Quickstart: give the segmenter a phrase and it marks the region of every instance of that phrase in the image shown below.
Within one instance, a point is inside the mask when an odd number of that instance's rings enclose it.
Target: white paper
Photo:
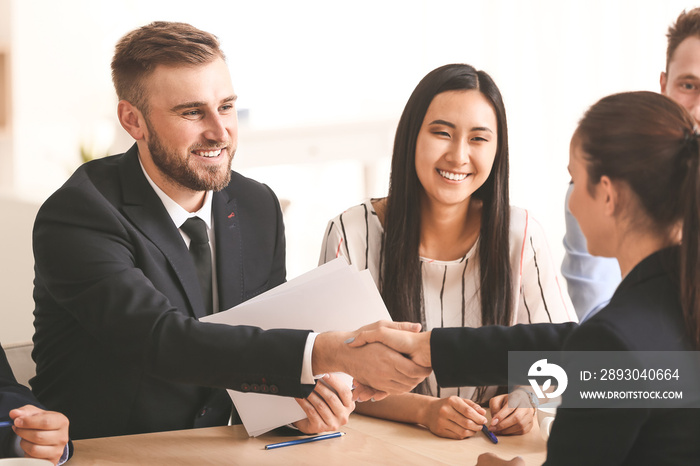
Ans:
[[[379,320],[392,320],[368,270],[359,272],[349,265],[344,258],[338,258],[233,308],[201,319],[201,321],[239,325],[251,325],[266,329],[280,328],[299,329],[311,329],[316,332],[335,331],[351,331]],[[255,393],[246,393],[229,390],[230,395],[249,435],[256,436],[278,427],[306,418],[305,413],[293,398]],[[350,376],[343,374],[348,384],[353,380]]]

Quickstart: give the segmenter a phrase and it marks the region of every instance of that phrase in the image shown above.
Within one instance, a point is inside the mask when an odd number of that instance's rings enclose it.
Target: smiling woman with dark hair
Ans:
[[[398,124],[393,153],[389,195],[385,198],[371,200],[351,208],[331,221],[325,235],[320,260],[321,264],[342,255],[360,269],[369,269],[394,320],[418,322],[426,329],[455,326],[478,327],[482,325],[569,321],[576,319],[569,298],[559,286],[542,229],[527,211],[509,205],[508,182],[508,144],[506,115],[501,94],[489,75],[466,64],[451,64],[435,69],[423,78],[410,97]],[[490,429],[499,434],[520,434],[530,430],[534,418],[530,394],[524,389],[517,389],[510,394],[498,394],[497,387],[461,387],[442,390],[432,376],[414,393],[387,398],[382,402],[358,405],[358,412],[388,419],[425,425],[434,433],[443,437],[464,438],[478,432],[486,421],[480,403],[489,403],[494,416]],[[515,409],[508,406],[508,398],[519,400],[526,408]]]

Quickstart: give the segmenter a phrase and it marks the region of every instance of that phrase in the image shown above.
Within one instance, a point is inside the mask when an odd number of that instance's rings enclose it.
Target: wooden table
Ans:
[[[269,433],[256,438],[249,438],[243,426],[219,427],[74,441],[75,454],[66,466],[97,465],[233,465],[237,464],[281,466],[291,464],[316,465],[355,465],[370,464],[393,465],[420,465],[449,464],[474,465],[480,453],[491,452],[508,459],[518,455],[524,458],[527,465],[542,465],[546,456],[545,442],[541,439],[537,425],[525,436],[499,437],[499,444],[493,445],[482,432],[471,438],[459,441],[437,437],[423,427],[375,419],[357,414],[352,414],[349,423],[339,430],[347,433],[344,437],[271,450],[263,449],[268,444],[294,439]]]

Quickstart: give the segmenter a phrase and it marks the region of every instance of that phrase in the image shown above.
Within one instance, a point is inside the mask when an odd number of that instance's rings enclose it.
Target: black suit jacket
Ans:
[[[222,388],[267,390],[281,395],[303,397],[312,389],[299,383],[307,331],[259,329],[198,322],[205,312],[194,264],[180,234],[141,170],[135,145],[128,152],[85,164],[39,209],[34,228],[33,243],[35,262],[35,331],[33,356],[37,364],[37,375],[30,382],[38,398],[48,407],[65,413],[71,419],[71,436],[75,439],[179,429],[226,424],[231,406]],[[229,186],[212,196],[220,311],[228,309],[285,281],[285,240],[280,206],[274,193],[266,186],[233,172]]]
[[[453,385],[484,384],[507,384],[507,351],[687,351],[696,350],[687,335],[679,297],[679,248],[670,248],[653,254],[642,261],[626,276],[605,308],[578,327],[574,324],[542,324],[507,327],[484,327],[477,329],[434,329],[431,335],[432,359],[438,382]],[[567,393],[566,391],[548,442],[547,465],[700,465],[700,409],[597,409],[567,408]]]

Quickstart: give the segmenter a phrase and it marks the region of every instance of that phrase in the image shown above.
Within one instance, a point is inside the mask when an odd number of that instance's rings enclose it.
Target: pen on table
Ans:
[[[483,425],[482,428],[482,432],[495,444],[499,443],[498,442],[498,438],[490,431],[486,425]]]
[[[345,435],[345,432],[335,432],[333,433],[320,435],[312,437],[271,444],[265,446],[266,451],[267,450],[289,446],[307,443],[322,440],[341,437]]]
[[[13,421],[3,421],[1,422],[0,423],[0,428],[9,427],[11,427],[13,425]]]

